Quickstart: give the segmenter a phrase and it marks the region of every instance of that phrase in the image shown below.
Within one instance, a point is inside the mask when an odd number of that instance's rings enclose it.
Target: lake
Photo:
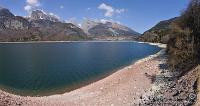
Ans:
[[[143,58],[156,53],[161,50],[159,47],[135,42],[63,42],[61,43],[0,43],[0,85],[1,89],[11,93],[27,96],[38,96],[49,95],[67,92],[78,88],[85,85],[103,78],[111,74],[119,69],[131,64],[136,61]]]

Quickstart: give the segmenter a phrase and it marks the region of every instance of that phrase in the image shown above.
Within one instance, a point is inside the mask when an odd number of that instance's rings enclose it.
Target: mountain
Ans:
[[[13,17],[14,15],[7,9],[0,7],[0,16],[3,17],[3,16],[8,17]]]
[[[137,35],[141,35],[140,34],[129,28],[125,26],[112,21],[104,20],[99,21],[95,21],[87,19],[80,25],[82,25],[81,27],[88,35],[89,36],[96,40],[131,40],[137,37],[139,36]]]
[[[42,10],[33,10],[31,14],[31,15],[30,19],[33,20],[41,20],[39,19],[47,20],[55,22],[59,22],[59,17],[55,15],[52,13],[47,13]]]
[[[174,28],[174,24],[176,21],[177,19],[178,21],[178,17],[176,17],[171,19],[163,21],[162,21],[157,24],[152,28],[149,30],[145,32],[140,36],[138,40],[146,42],[152,42],[165,43],[165,44],[169,41],[171,34],[171,33]]]
[[[64,23],[60,22],[58,18],[57,18],[51,14],[48,14],[42,11],[38,10],[36,10],[32,12],[30,17],[26,18],[20,16],[16,16],[12,14],[9,10],[4,8],[0,8],[0,41],[47,41],[52,41],[59,40],[57,41],[74,40],[83,40],[87,39],[87,35],[85,34],[83,30],[70,23]]]
[[[31,16],[26,17],[16,16],[7,9],[5,8],[1,8],[0,6],[0,41],[53,41],[57,41],[78,40],[133,40],[137,38],[140,34],[130,28],[113,21],[103,20],[100,21],[86,20],[81,24],[81,27],[73,24],[71,23],[65,23],[59,20],[59,17],[51,13],[44,12],[43,10],[33,10],[30,15]]]

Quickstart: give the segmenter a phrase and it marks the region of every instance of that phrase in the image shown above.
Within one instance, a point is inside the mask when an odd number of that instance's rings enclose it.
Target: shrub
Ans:
[[[173,29],[172,34],[173,34],[172,38],[169,41],[167,47],[167,51],[169,55],[169,57],[168,62],[172,69],[173,70],[180,71],[180,73],[183,73],[190,69],[190,68],[195,66],[200,63],[200,0],[191,0],[190,4],[189,5],[185,11],[182,14],[179,19],[175,24],[174,22]]]

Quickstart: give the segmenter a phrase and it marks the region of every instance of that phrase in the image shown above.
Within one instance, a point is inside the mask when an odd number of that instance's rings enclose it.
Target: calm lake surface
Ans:
[[[158,52],[160,48],[146,44],[144,44],[133,42],[67,42],[63,43],[20,43],[0,44],[0,88],[6,91],[17,94],[22,95],[36,96],[49,95],[70,91],[80,87],[84,85],[100,79],[116,71],[116,70],[128,65],[140,59]]]

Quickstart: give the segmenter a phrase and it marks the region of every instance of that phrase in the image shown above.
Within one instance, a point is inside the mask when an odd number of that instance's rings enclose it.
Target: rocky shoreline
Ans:
[[[198,90],[197,85],[198,79],[200,75],[200,66],[199,66],[185,74],[184,76],[178,77],[178,73],[169,71],[168,68],[167,64],[161,64],[160,66],[162,72],[158,75],[153,76],[152,80],[153,80],[154,85],[149,91],[149,92],[141,96],[140,99],[141,99],[139,105],[144,106],[148,105],[153,106],[193,106],[191,105],[199,106],[199,97],[197,96],[199,91]]]

